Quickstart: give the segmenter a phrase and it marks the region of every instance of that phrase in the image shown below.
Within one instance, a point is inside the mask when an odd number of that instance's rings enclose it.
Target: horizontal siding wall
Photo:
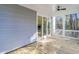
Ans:
[[[36,12],[27,8],[19,6],[20,5],[0,5],[0,53],[4,53],[9,51],[20,47],[28,44],[34,42],[36,37],[32,37],[35,35],[36,31]]]

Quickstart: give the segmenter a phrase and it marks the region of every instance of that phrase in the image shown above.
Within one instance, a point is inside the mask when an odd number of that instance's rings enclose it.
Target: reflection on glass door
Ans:
[[[48,20],[48,34],[50,34],[50,20]]]
[[[43,17],[43,35],[46,35],[46,29],[47,25],[46,27],[47,23],[47,18],[45,17]]]
[[[38,37],[41,37],[42,35],[42,17],[40,16],[38,16]]]

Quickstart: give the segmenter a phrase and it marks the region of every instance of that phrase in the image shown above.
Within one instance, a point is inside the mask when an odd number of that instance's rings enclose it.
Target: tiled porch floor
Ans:
[[[52,38],[48,38],[44,40],[39,40],[41,41],[37,42],[34,43],[23,47],[10,52],[7,54],[78,54],[79,52],[79,44],[76,43],[79,41],[74,40],[70,40],[58,39]]]

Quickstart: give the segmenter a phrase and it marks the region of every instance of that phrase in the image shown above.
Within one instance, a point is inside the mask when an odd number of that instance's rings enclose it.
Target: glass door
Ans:
[[[46,34],[50,34],[50,22],[47,18],[47,17],[38,16],[38,20],[37,18],[38,22],[38,26],[37,24],[38,28],[38,38],[44,38],[48,35]]]
[[[47,25],[47,18],[45,17],[43,17],[43,35],[46,35],[46,31],[47,27],[46,29]]]
[[[42,17],[40,16],[39,15],[37,21],[38,19],[38,26],[37,24],[38,28],[38,38],[41,37],[42,37]]]

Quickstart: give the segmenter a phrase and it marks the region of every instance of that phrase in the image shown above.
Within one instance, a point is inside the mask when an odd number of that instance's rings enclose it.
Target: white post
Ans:
[[[50,36],[52,36],[52,18],[50,18]]]
[[[43,16],[42,18],[42,40],[43,38]]]
[[[53,34],[53,16],[51,19],[51,37]]]
[[[65,36],[65,21],[66,17],[64,15],[63,17],[63,36]]]
[[[55,21],[56,23],[55,19],[57,18],[53,17],[53,34],[55,34],[56,26]]]
[[[38,37],[38,14],[36,17],[36,31],[37,35],[36,33],[37,38],[37,42],[39,38]]]
[[[47,17],[46,29],[46,37],[48,37],[48,19]]]

